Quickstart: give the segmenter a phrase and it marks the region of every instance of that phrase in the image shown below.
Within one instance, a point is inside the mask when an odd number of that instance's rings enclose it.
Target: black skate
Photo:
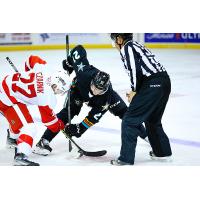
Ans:
[[[49,145],[49,141],[43,138],[42,137],[38,143],[37,142],[35,149],[34,147],[33,153],[40,155],[46,156],[49,155],[52,150],[52,149]]]
[[[155,155],[153,151],[150,151],[149,154],[152,160],[161,161],[167,162],[171,162],[172,160],[172,156],[167,156],[159,157]]]
[[[14,162],[14,166],[39,166],[39,163],[31,162],[33,161],[28,160],[28,158],[25,154],[21,153],[15,153]],[[16,152],[16,149],[15,150]]]
[[[7,140],[6,144],[7,142],[7,146],[8,148],[12,148],[12,149],[16,147],[17,145],[17,140],[15,139],[10,138],[10,132],[8,128],[7,131]]]
[[[110,163],[112,165],[119,166],[132,165],[132,164],[124,162],[118,159],[114,160],[111,160]]]

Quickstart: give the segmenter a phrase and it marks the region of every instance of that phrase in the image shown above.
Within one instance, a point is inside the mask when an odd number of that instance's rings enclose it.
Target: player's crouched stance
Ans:
[[[19,166],[39,166],[39,164],[35,162],[30,161],[28,157],[32,151],[33,139],[35,135],[36,131],[35,124],[36,119],[35,118],[31,111],[31,106],[39,112],[39,116],[37,116],[37,120],[39,120],[49,129],[53,132],[56,132],[64,129],[64,123],[60,120],[57,117],[54,113],[53,110],[56,104],[56,99],[55,94],[63,94],[67,91],[69,86],[62,77],[64,72],[59,72],[54,75],[48,75],[44,70],[46,62],[37,56],[30,56],[28,61],[25,64],[25,70],[26,71],[5,76],[0,82],[0,111],[5,117],[9,123],[8,140],[9,145],[16,145],[15,152],[14,161],[14,165]]]
[[[81,122],[77,124],[69,124],[68,115],[68,99],[64,107],[57,115],[58,118],[63,121],[66,126],[65,131],[69,136],[73,136],[79,138],[84,133],[91,127],[98,123],[103,116],[108,111],[112,114],[122,119],[124,115],[127,110],[127,106],[123,100],[113,88],[110,79],[110,75],[105,72],[101,71],[89,63],[89,61],[87,57],[87,53],[83,46],[79,45],[71,50],[70,54],[67,59],[62,61],[63,68],[67,71],[69,75],[74,71],[76,76],[73,81],[70,90],[70,117],[73,121],[74,116],[78,116],[82,108],[84,103],[91,108],[89,112],[85,118]],[[47,129],[36,146],[37,147],[34,151],[34,153],[42,155],[48,155],[51,151],[51,147],[48,145],[59,132],[55,133],[48,129]],[[140,137],[145,138],[147,135],[144,127],[142,125],[140,126],[141,132]]]

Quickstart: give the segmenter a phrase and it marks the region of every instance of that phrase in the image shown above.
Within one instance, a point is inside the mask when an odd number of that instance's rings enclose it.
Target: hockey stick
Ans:
[[[15,72],[19,72],[15,65],[13,63],[8,56],[7,58],[6,56],[6,59],[11,66],[14,70]]]
[[[70,89],[69,89],[67,94],[68,100],[68,123],[70,126],[71,122],[71,117],[70,102],[71,104],[70,99]],[[69,37],[70,36],[66,35],[66,61],[69,55]],[[69,152],[73,151],[72,150],[72,145],[70,140],[69,139],[68,148]]]
[[[72,150],[72,142],[78,149],[79,154],[80,152],[80,158],[83,155],[93,157],[97,157],[105,155],[107,152],[106,150],[90,152],[84,150],[68,135],[64,130],[62,131],[66,137],[67,138],[69,139],[69,143],[67,144],[69,144],[68,148],[70,153]],[[71,124],[71,116],[70,103],[71,105],[70,98],[70,91],[69,89],[67,94],[68,112],[68,124]],[[69,54],[69,37],[70,36],[66,35],[66,59],[68,58]],[[66,105],[66,101],[65,104],[63,105]]]
[[[79,151],[80,155],[79,157],[84,156],[82,155],[92,157],[97,157],[104,156],[107,152],[106,150],[96,151],[91,152],[83,150],[70,136],[69,138],[69,136],[64,130],[62,131],[63,133],[66,137],[67,138],[68,138],[70,142],[72,142],[78,149],[78,153]]]

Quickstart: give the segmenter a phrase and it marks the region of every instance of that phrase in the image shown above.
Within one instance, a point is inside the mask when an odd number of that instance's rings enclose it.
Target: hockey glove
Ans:
[[[82,136],[81,135],[88,129],[81,123],[79,124],[71,124],[66,126],[64,130],[70,137],[74,136],[78,138]]]
[[[67,71],[68,75],[70,75],[73,71],[74,70],[72,65],[68,62],[69,61],[65,59],[65,60],[62,61],[63,69]]]

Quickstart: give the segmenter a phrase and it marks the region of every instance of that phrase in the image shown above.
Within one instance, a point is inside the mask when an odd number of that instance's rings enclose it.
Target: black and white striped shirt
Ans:
[[[137,42],[130,40],[123,47],[120,52],[121,57],[124,64],[125,69],[128,74],[130,78],[131,83],[131,87],[133,91],[137,91],[141,84],[144,78],[144,77],[148,77],[159,72],[164,72],[165,68],[160,64],[160,62],[155,59],[155,55],[153,55],[149,49],[142,45]]]

